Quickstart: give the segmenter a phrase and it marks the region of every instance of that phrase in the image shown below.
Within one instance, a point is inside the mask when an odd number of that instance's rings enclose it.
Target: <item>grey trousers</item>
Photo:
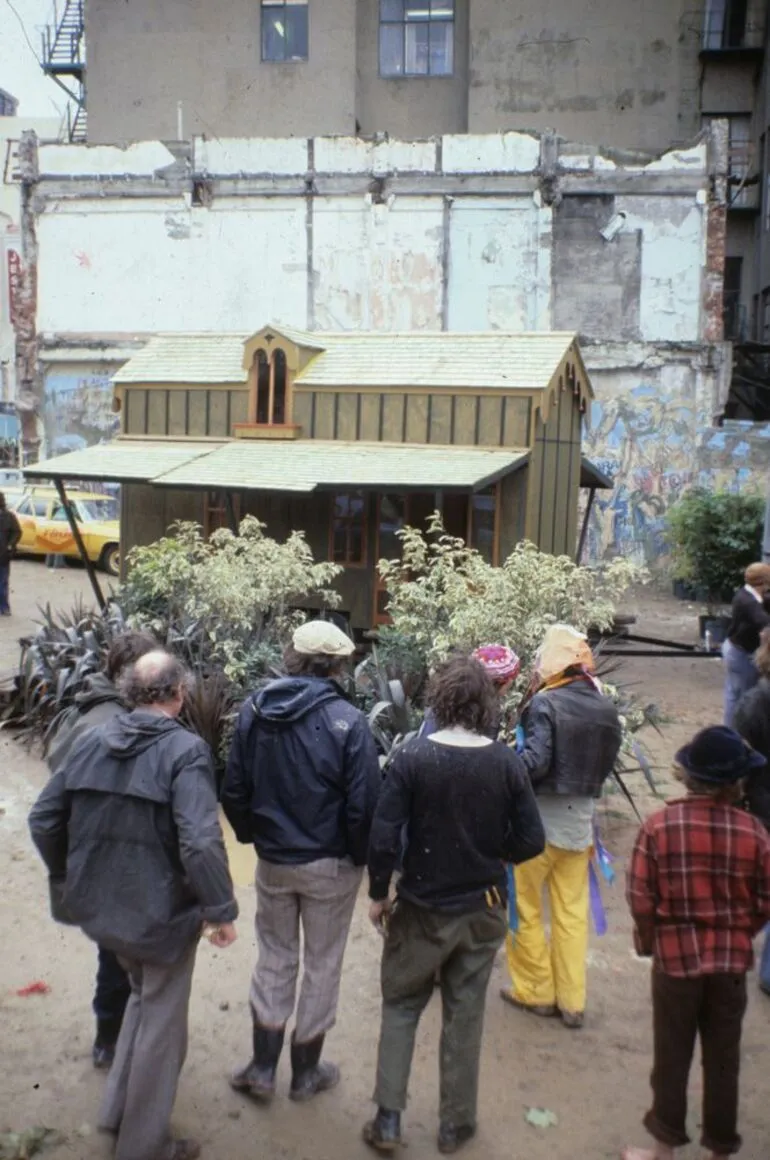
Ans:
[[[349,863],[333,859],[326,859],[303,865],[281,865],[259,860],[256,876],[257,903],[256,922],[258,957],[250,988],[250,1003],[257,1021],[265,1027],[283,1028],[294,1011],[300,960],[300,927],[304,942],[303,973],[296,1015],[295,1036],[297,1042],[306,1043],[327,1032],[335,1023],[344,953],[363,871]]]
[[[476,1126],[479,1067],[486,995],[495,957],[506,935],[507,923],[502,907],[461,915],[425,910],[400,900],[390,920],[383,953],[381,973],[383,1004],[376,1087],[374,1099],[379,1107],[392,1111],[404,1111],[418,1022],[433,993],[436,971],[440,972],[442,1007],[442,1027],[439,1056],[440,1084],[440,1119],[456,1127]]]
[[[188,1009],[197,945],[196,941],[175,964],[163,966],[120,960],[129,975],[131,991],[115,1053],[115,1059],[108,1075],[99,1120],[100,1127],[117,1135],[116,1160],[166,1160],[173,1148],[170,1130],[170,1119],[187,1050]]]

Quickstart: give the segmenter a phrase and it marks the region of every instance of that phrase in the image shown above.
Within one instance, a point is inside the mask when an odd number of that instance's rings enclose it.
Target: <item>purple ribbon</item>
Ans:
[[[602,936],[606,934],[608,927],[606,914],[602,899],[597,872],[593,860],[589,864],[589,877],[590,907],[594,928],[597,935]]]
[[[508,925],[510,933],[513,935],[517,932],[519,925],[516,896],[515,877],[514,867],[509,863],[506,867],[507,890],[508,898]]]

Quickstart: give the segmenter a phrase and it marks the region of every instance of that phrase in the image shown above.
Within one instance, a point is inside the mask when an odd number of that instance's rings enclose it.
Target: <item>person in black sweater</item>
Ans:
[[[760,647],[754,658],[759,678],[758,683],[743,696],[735,711],[735,729],[750,745],[766,759],[767,765],[754,771],[745,783],[745,795],[747,808],[770,832],[770,627],[762,632]],[[770,997],[770,927],[767,928],[759,969],[759,984],[762,991]]]
[[[749,566],[745,573],[745,585],[735,593],[732,605],[732,615],[723,649],[725,672],[724,705],[724,724],[733,728],[735,709],[743,694],[757,683],[758,675],[753,656],[759,646],[761,632],[770,625],[770,612],[765,601],[770,593],[770,564],[756,563]]]
[[[417,1025],[433,993],[435,972],[440,971],[443,1019],[440,1055],[441,1092],[438,1146],[441,1153],[451,1153],[475,1134],[478,1079],[485,999],[495,956],[506,935],[505,862],[521,863],[543,852],[545,836],[537,805],[521,759],[511,749],[484,736],[499,709],[494,684],[481,664],[473,658],[455,657],[436,669],[427,696],[439,729],[430,736],[409,741],[397,754],[387,774],[373,822],[368,858],[372,923],[385,935],[381,975],[383,1002],[375,1098],[378,1113],[364,1128],[364,1140],[377,1151],[390,1152],[401,1142],[401,1113],[404,1109]],[[389,899],[389,888],[400,853],[402,831],[407,825],[408,842],[395,903]]]

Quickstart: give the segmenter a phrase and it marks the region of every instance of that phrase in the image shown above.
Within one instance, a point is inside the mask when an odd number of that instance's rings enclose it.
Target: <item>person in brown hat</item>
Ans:
[[[275,1093],[277,1068],[284,1042],[286,1025],[294,1012],[300,961],[300,927],[304,944],[304,961],[291,1046],[292,1080],[290,1098],[305,1101],[339,1083],[339,1068],[321,1060],[325,1036],[335,1022],[343,958],[367,854],[370,828],[381,781],[378,755],[365,716],[348,702],[338,681],[356,646],[331,622],[315,620],[297,629],[284,657],[288,677],[276,680],[246,699],[239,716],[222,791],[222,805],[240,843],[253,844],[258,854],[256,932],[259,955],[251,983],[252,1060],[231,1078],[233,1088],[266,1103]]]
[[[754,563],[746,569],[744,586],[736,592],[732,604],[732,614],[722,651],[725,669],[724,704],[724,724],[732,728],[736,708],[742,696],[756,684],[759,676],[753,657],[760,644],[760,633],[770,625],[770,616],[764,600],[770,593],[770,564]]]

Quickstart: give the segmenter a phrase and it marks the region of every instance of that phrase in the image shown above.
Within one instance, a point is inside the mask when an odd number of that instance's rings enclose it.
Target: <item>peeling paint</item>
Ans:
[[[176,158],[167,146],[157,140],[132,144],[124,148],[117,146],[92,146],[61,144],[40,146],[38,151],[39,159],[39,172],[41,177],[124,176],[151,176],[176,163]]]
[[[17,333],[17,360],[25,385],[20,398],[33,418],[40,399],[36,335],[85,334],[90,342],[159,331],[249,331],[269,318],[322,330],[542,330],[557,326],[581,331],[598,401],[587,421],[587,447],[617,480],[616,492],[598,503],[591,543],[595,557],[619,551],[654,560],[666,507],[694,477],[726,479],[744,486],[756,477],[758,440],[743,433],[718,447],[711,423],[723,399],[729,350],[721,344],[721,282],[724,253],[724,182],[710,171],[706,141],[654,158],[562,142],[552,134],[504,133],[408,142],[351,138],[224,141],[196,139],[189,171],[165,149],[106,150],[108,164],[135,164],[137,173],[68,183],[99,173],[87,149],[50,169],[62,179],[28,183],[26,242],[38,279],[29,283],[32,317]],[[158,182],[150,166],[172,157],[175,180]],[[194,183],[206,180],[208,196],[193,203]]]
[[[444,136],[442,143],[443,170],[447,173],[477,173],[490,172],[513,173],[531,173],[537,169],[540,151],[540,138],[535,135],[511,132],[502,134],[476,135],[470,134]]]

